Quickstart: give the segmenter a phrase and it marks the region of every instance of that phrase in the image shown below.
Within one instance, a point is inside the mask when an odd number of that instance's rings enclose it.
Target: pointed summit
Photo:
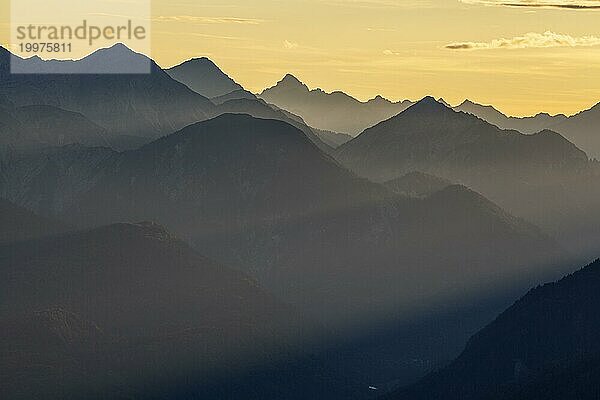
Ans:
[[[115,52],[125,52],[129,53],[134,52],[133,50],[128,47],[128,46],[121,42],[119,42],[107,48],[108,49]]]
[[[308,91],[308,87],[306,85],[293,75],[288,73],[283,77],[281,81],[278,82],[277,86],[282,86],[287,88],[289,87],[304,88]]]
[[[123,69],[119,64],[127,65],[127,63],[142,63],[149,64],[154,62],[145,55],[137,52],[122,43],[116,43],[110,47],[99,49],[85,58],[91,63],[99,62],[108,64],[105,68],[110,68],[111,64],[119,66],[119,70]],[[126,71],[129,68],[125,68]]]
[[[442,104],[449,108],[452,108],[452,106],[442,98],[440,97],[437,101]]]
[[[369,103],[377,105],[383,105],[389,104],[393,103],[389,100],[380,95],[378,95],[372,99],[371,99],[366,103]]]
[[[225,73],[211,60],[205,57],[189,59],[188,60],[165,71],[174,79],[184,84],[194,91],[202,95],[211,99],[229,94],[236,91],[244,90],[244,88]]]
[[[406,112],[412,112],[427,113],[441,111],[452,110],[444,104],[437,100],[431,96],[426,96],[415,104],[407,109]]]
[[[474,106],[479,105],[475,103],[468,99],[466,99],[455,108],[460,108],[468,106]]]

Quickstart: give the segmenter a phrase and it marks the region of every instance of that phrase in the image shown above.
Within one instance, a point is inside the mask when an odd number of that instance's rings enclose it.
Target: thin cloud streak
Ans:
[[[153,21],[158,22],[188,22],[204,24],[237,24],[254,25],[258,25],[264,22],[264,20],[258,19],[249,18],[229,17],[206,17],[187,15],[176,15],[174,16],[160,16],[153,18]]]
[[[491,42],[456,42],[445,45],[445,48],[451,50],[479,50],[502,49],[550,48],[559,47],[588,47],[600,45],[600,37],[593,36],[573,37],[569,35],[556,33],[548,31],[543,33],[537,33],[531,32],[524,35],[508,39],[504,38],[492,40]]]
[[[577,10],[600,10],[600,0],[515,0],[511,1],[501,0],[461,0],[463,3],[472,4],[514,7],[537,8],[553,8]]]

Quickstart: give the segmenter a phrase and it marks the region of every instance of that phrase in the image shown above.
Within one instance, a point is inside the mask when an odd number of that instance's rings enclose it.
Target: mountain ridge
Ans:
[[[492,399],[553,398],[570,399],[593,398],[592,394],[600,389],[597,383],[585,378],[585,370],[576,373],[577,379],[559,381],[555,383],[547,380],[552,376],[552,369],[558,371],[574,362],[576,367],[582,361],[599,356],[600,350],[596,337],[600,323],[594,310],[599,301],[597,287],[600,277],[600,260],[596,260],[584,268],[557,281],[536,287],[523,296],[491,323],[473,336],[460,356],[448,366],[430,374],[419,383],[401,390],[385,399],[429,399],[443,396],[448,399]],[[545,383],[554,390],[554,395],[537,383]],[[588,371],[598,375],[597,364],[593,364]],[[529,386],[541,391],[536,393]],[[529,397],[518,396],[527,393]]]
[[[405,109],[412,103],[408,101],[394,103],[379,96],[366,102],[362,102],[341,91],[326,92],[321,89],[310,89],[295,76],[288,74],[274,86],[266,89],[257,96],[268,102],[301,116],[310,126],[324,130],[355,135],[366,128]]]
[[[86,72],[89,65],[106,64],[110,66],[112,61],[132,57],[150,63],[149,74],[10,74],[10,61],[11,53],[7,51],[0,58],[0,96],[5,96],[16,106],[39,105],[55,106],[70,111],[79,112],[92,121],[108,130],[111,135],[139,136],[151,139],[170,133],[188,124],[214,116],[215,106],[210,100],[194,92],[186,86],[174,80],[153,61],[145,56],[135,53],[124,46],[117,45],[110,48],[99,50],[91,55],[80,60],[64,62]],[[28,59],[21,62],[32,63],[51,64],[56,61],[39,61]]]
[[[205,56],[200,58],[193,58],[170,68],[165,70],[172,78],[184,84],[194,91],[210,99],[221,97],[236,91],[245,91],[244,88],[225,73],[212,61]]]

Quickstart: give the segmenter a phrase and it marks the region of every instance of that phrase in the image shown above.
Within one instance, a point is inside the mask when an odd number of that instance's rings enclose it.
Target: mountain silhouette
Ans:
[[[381,182],[392,180],[416,170],[468,186],[485,196],[513,214],[536,224],[559,240],[572,251],[585,257],[593,257],[595,249],[600,242],[600,231],[594,222],[599,214],[596,205],[600,198],[600,191],[594,183],[600,175],[600,169],[596,163],[589,161],[586,154],[558,133],[546,130],[530,135],[501,129],[477,117],[450,109],[430,97],[422,100],[399,115],[368,129],[356,138],[335,150],[336,159],[359,175]],[[581,232],[588,232],[582,241]]]
[[[592,157],[600,160],[600,136],[598,133],[598,127],[600,123],[600,103],[593,107],[568,118],[567,119],[552,126],[551,128],[564,135],[583,149]]]
[[[581,167],[587,163],[587,155],[558,134],[550,131],[541,132],[535,135],[524,135],[514,131],[505,131],[473,116],[456,112],[438,102],[433,97],[427,97],[402,113],[367,130],[358,137],[338,149],[337,159],[361,175],[381,181],[393,179],[415,170],[427,172],[455,181],[469,182],[468,176],[488,173],[501,174],[517,178],[544,175],[552,171],[558,174]]]
[[[62,75],[67,74],[118,74],[122,75],[135,74],[146,74],[151,72],[152,62],[149,58],[141,54],[134,52],[122,43],[118,43],[108,48],[102,48],[79,60],[43,60],[37,55],[26,59],[13,55],[11,56],[12,70],[13,74],[58,74]],[[3,56],[5,52],[1,52]]]
[[[346,143],[352,139],[352,136],[347,134],[328,131],[312,128],[313,132],[318,136],[320,140],[332,148],[335,149]]]
[[[600,323],[596,310],[600,304],[600,297],[597,289],[600,282],[600,261],[596,261],[583,269],[556,282],[537,287],[519,300],[494,321],[471,338],[462,354],[448,366],[431,374],[415,385],[401,390],[388,398],[417,400],[438,398],[467,400],[484,399],[596,399],[600,389],[598,378],[600,370],[598,361],[600,353],[598,335]]]
[[[325,143],[325,140],[330,141],[330,137],[317,130],[315,130],[306,125],[303,120],[291,114],[268,105],[262,99],[247,99],[244,98],[226,101],[218,106],[218,114],[246,114],[257,118],[272,119],[286,122],[302,131],[310,141],[311,141],[320,149],[328,154],[333,152],[333,147]],[[322,134],[324,140],[320,139]]]
[[[406,101],[394,103],[379,96],[367,102],[361,102],[342,92],[327,93],[320,89],[311,90],[293,75],[288,74],[273,87],[263,91],[259,96],[266,101],[301,116],[308,125],[323,130],[349,134],[354,136],[369,127],[402,111],[413,103]]]
[[[64,148],[35,157],[28,155],[8,163],[0,192],[9,191],[15,198],[28,199],[31,208],[46,215],[64,217],[76,225],[96,226],[116,221],[157,220],[187,240],[204,254],[217,260],[249,271],[266,287],[301,308],[331,320],[364,317],[364,312],[376,313],[398,302],[408,305],[423,295],[423,289],[435,294],[450,293],[457,296],[491,280],[491,272],[501,265],[507,280],[529,281],[530,277],[550,273],[547,267],[565,256],[554,243],[522,221],[504,217],[492,203],[483,203],[478,196],[455,197],[455,192],[446,192],[450,199],[442,200],[438,197],[420,200],[399,197],[384,187],[358,178],[344,169],[310,142],[303,132],[285,122],[259,119],[239,114],[225,114],[211,120],[195,124],[134,151],[119,154],[106,149]],[[471,271],[460,283],[449,283],[443,275]],[[523,261],[516,262],[507,254],[520,254],[520,260],[529,260],[532,267],[522,271]],[[31,187],[28,182],[43,178],[44,187]],[[439,220],[448,219],[454,216],[444,229],[440,229]],[[423,249],[424,243],[433,243],[434,248]],[[378,299],[380,306],[369,309]],[[348,300],[357,308],[348,307]]]
[[[322,130],[314,127],[309,127],[312,131],[320,140],[326,144],[331,148],[334,149],[347,142],[352,139],[352,136],[346,134],[335,132]],[[269,104],[269,107],[286,115],[286,116],[297,124],[291,124],[298,127],[297,123],[308,126],[308,125],[303,118],[287,110],[281,108],[273,104]],[[332,151],[329,148],[328,152]]]
[[[600,119],[600,104],[569,117],[562,114],[556,115],[550,115],[546,113],[540,113],[531,117],[525,117],[519,118],[506,116],[492,106],[485,106],[465,100],[462,104],[454,108],[457,111],[465,112],[476,116],[503,129],[509,129],[516,130],[523,133],[532,134],[549,129],[560,133],[571,141],[584,151],[591,157],[600,158],[600,140],[599,142],[596,128]]]
[[[246,93],[241,85],[237,83],[224,72],[207,57],[190,59],[165,71],[174,79],[184,84],[197,93],[208,98],[218,98],[235,92],[240,93]]]
[[[78,143],[93,146],[113,146],[118,147],[121,143],[120,137],[111,137],[105,129],[92,122],[81,114],[67,111],[52,106],[38,105],[16,107],[6,99],[0,102],[0,113],[2,117],[0,124],[0,146],[19,149],[34,148],[49,146],[57,146]]]
[[[534,116],[528,117],[509,117],[499,111],[490,105],[485,106],[480,104],[475,103],[467,99],[458,106],[453,108],[456,111],[461,111],[478,117],[502,129],[515,130],[527,134],[533,134],[552,127],[567,119],[566,115],[552,115],[545,113],[540,113]],[[584,151],[588,150],[582,146]],[[579,143],[576,144],[581,147]]]
[[[243,89],[239,89],[221,96],[211,98],[211,100],[214,104],[219,105],[231,100],[239,100],[243,99],[250,100],[256,100],[257,98],[255,95]]]
[[[66,74],[10,74],[10,66],[11,54],[5,49],[0,52],[0,96],[4,96],[17,107],[35,105],[47,105],[82,114],[95,123],[104,128],[112,135],[138,136],[148,138],[155,138],[172,132],[194,122],[214,116],[214,104],[207,99],[174,80],[151,60],[142,55],[137,54],[122,45],[116,45],[110,48],[99,50],[82,60],[65,62],[59,61],[43,61],[39,59],[29,59],[20,61],[32,65],[40,64],[67,63],[74,72]],[[126,64],[130,59],[141,60],[150,64],[149,73],[139,74],[94,74],[85,72],[94,70],[92,66],[104,64],[110,66],[123,60]]]

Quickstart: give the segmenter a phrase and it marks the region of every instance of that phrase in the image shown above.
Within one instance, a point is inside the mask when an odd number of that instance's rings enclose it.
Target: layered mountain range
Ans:
[[[526,396],[553,376],[584,382],[597,360],[593,346],[593,273],[576,273],[576,285],[560,283],[523,299],[470,342],[465,353],[443,370],[441,364],[458,356],[465,342],[527,287],[563,276],[575,262],[591,257],[599,244],[600,166],[558,130],[545,129],[546,120],[594,131],[594,109],[577,117],[590,123],[577,125],[575,117],[538,116],[518,121],[466,102],[459,113],[441,99],[393,103],[380,97],[364,103],[342,93],[311,90],[291,75],[256,97],[206,59],[194,59],[165,71],[148,58],[118,45],[64,65],[76,71],[94,64],[148,62],[150,74],[10,74],[10,53],[0,50],[0,178],[0,248],[0,323],[6,328],[0,335],[0,393],[11,398],[98,398],[191,398],[368,399],[398,385],[409,383],[433,368],[440,371],[393,395],[435,399],[443,390],[455,397],[475,400],[487,395]],[[588,338],[566,344],[566,331],[551,332],[556,323],[569,327],[585,318],[578,333]],[[55,62],[33,59],[16,61],[46,68]],[[522,123],[522,131],[500,129],[503,124]],[[566,300],[570,296],[592,306],[580,308]],[[524,318],[535,314],[542,333]],[[498,357],[497,368],[482,368],[494,358]],[[496,125],[472,114],[484,112]]]
[[[123,63],[138,63],[144,61],[150,64],[150,74],[10,74],[11,54],[4,48],[0,49],[0,96],[5,96],[17,107],[36,105],[51,106],[82,114],[93,122],[104,128],[112,135],[140,136],[146,138],[155,138],[172,132],[196,121],[206,119],[215,115],[215,105],[209,100],[174,80],[151,60],[143,55],[135,53],[119,43],[111,48],[99,50],[82,60],[72,62],[74,66],[98,63],[109,63],[113,60]],[[22,62],[54,62],[32,59],[19,61]]]
[[[366,130],[356,138],[337,150],[337,158],[343,163],[362,175],[378,181],[384,181],[399,177],[412,170],[429,171],[465,181],[465,175],[475,176],[486,175],[492,172],[500,175],[529,180],[547,175],[547,179],[555,179],[585,167],[588,161],[586,154],[559,134],[551,131],[543,131],[533,135],[525,135],[515,131],[506,131],[470,115],[454,111],[429,96],[403,112]]]
[[[300,130],[284,122],[258,119],[246,115],[226,114],[211,120],[193,125],[132,152],[119,153],[101,148],[67,147],[34,155],[11,155],[2,174],[1,194],[42,214],[62,218],[76,225],[95,226],[117,221],[156,220],[189,241],[207,255],[250,272],[266,287],[300,307],[331,318],[342,316],[350,300],[355,308],[350,314],[358,314],[380,296],[382,304],[402,302],[410,304],[426,291],[432,293],[460,293],[490,283],[496,267],[501,265],[507,280],[527,278],[526,265],[535,276],[537,267],[563,257],[554,244],[529,225],[500,211],[496,206],[469,190],[457,186],[422,201],[399,197],[384,187],[354,176],[313,145]],[[451,270],[472,272],[451,284],[443,277]],[[454,219],[443,231],[439,229],[438,218]],[[432,251],[424,252],[422,247],[427,237],[437,237],[429,245]],[[505,256],[515,252],[523,255],[517,263]],[[462,219],[466,213],[475,213],[472,218]],[[454,238],[451,248],[446,246],[450,237]],[[442,260],[435,254],[445,254]]]
[[[531,117],[527,117],[519,118],[506,116],[492,106],[484,106],[467,100],[453,109],[457,111],[462,111],[476,116],[486,121],[503,129],[507,129],[516,130],[523,133],[532,134],[548,129],[561,133],[583,150],[591,157],[598,159],[600,156],[600,134],[598,128],[600,125],[600,103],[589,109],[568,117],[562,114],[556,115],[550,115],[546,113],[541,113]]]
[[[510,212],[535,223],[554,235],[578,254],[593,256],[600,239],[600,233],[595,222],[600,216],[595,206],[600,198],[600,193],[594,184],[600,173],[597,162],[589,161],[586,154],[558,133],[546,130],[528,136],[516,131],[503,130],[472,115],[454,111],[430,97],[422,100],[402,113],[371,128],[336,150],[336,157],[341,163],[362,176],[382,182],[398,178],[412,171],[420,171],[471,187],[502,206]],[[579,232],[586,232],[586,239],[582,241]]]

